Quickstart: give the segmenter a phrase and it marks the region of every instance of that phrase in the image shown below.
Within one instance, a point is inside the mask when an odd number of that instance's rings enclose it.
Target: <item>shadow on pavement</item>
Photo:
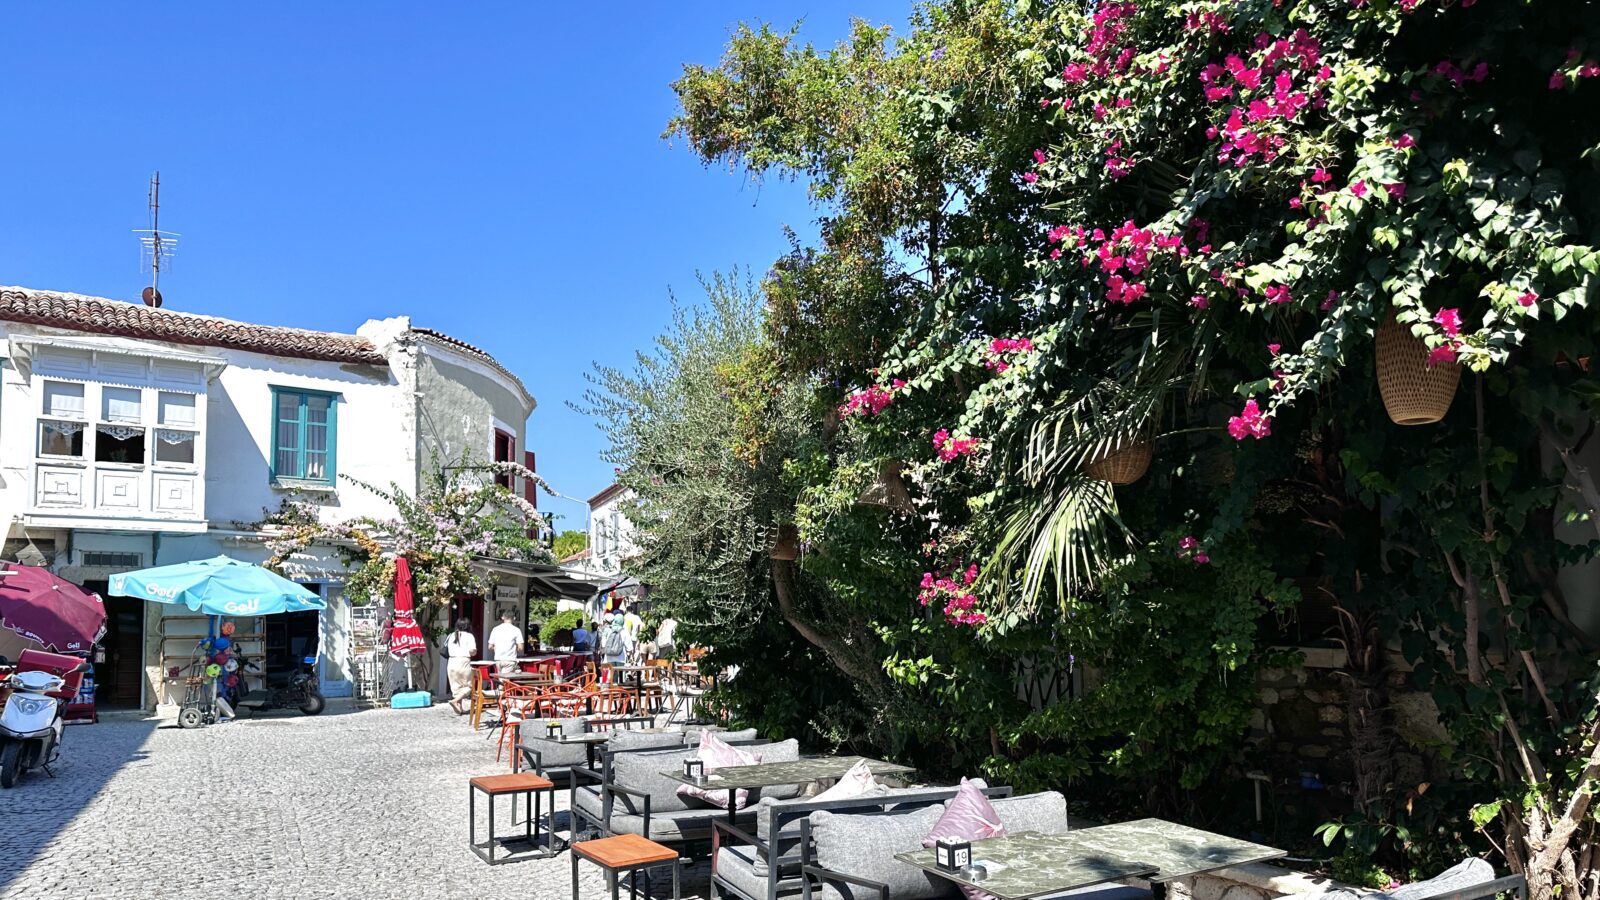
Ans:
[[[40,770],[25,774],[11,790],[0,790],[0,821],[7,825],[0,829],[0,893],[4,893],[77,815],[88,806],[117,772],[148,757],[144,745],[159,722],[153,719],[125,719],[89,725],[68,725],[63,736],[61,757],[54,769],[54,779]]]

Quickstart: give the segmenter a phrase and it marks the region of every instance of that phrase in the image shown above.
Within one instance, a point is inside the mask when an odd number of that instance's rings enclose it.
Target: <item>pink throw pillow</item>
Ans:
[[[763,761],[761,755],[732,746],[717,738],[710,730],[702,731],[697,755],[704,763],[708,776],[718,768],[759,764]],[[706,786],[681,785],[676,790],[677,795],[694,798],[719,809],[728,809],[728,790],[715,787],[715,780],[708,777]],[[747,807],[749,793],[747,789],[737,789],[735,797],[735,809]]]
[[[963,777],[956,795],[947,804],[944,813],[922,843],[924,847],[933,847],[939,838],[951,838],[968,841],[974,841],[1003,836],[1007,833],[999,819],[998,814],[988,799],[976,785]],[[992,895],[975,888],[961,886],[960,890],[968,900],[996,900]],[[978,856],[975,849],[974,860]]]

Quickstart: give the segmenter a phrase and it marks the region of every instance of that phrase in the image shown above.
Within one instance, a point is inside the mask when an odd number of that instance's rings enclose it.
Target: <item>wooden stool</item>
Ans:
[[[553,782],[536,774],[524,772],[471,778],[469,788],[469,843],[472,851],[491,866],[525,859],[548,858],[557,852],[554,830],[555,794]],[[527,797],[528,811],[524,836],[500,840],[495,837],[495,798],[504,795],[511,795],[513,821],[516,817],[516,798],[519,794]],[[487,840],[479,842],[476,837],[476,798],[479,791],[486,795],[489,807]],[[544,852],[539,852],[540,840],[540,794],[548,792],[552,824]],[[526,844],[534,852],[513,858],[509,857],[495,858],[495,846],[497,844]]]
[[[676,851],[637,835],[622,834],[595,840],[573,843],[571,847],[572,867],[572,900],[579,900],[578,861],[580,856],[600,866],[605,872],[612,900],[618,900],[619,892],[618,873],[622,871],[636,872],[648,866],[671,862],[674,900],[680,899],[680,861]],[[630,897],[637,897],[638,885],[636,877],[630,877]],[[646,896],[648,897],[648,873],[646,872]]]

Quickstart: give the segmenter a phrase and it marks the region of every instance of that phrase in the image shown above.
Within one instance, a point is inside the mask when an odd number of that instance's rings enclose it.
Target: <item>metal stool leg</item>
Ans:
[[[578,853],[571,853],[571,884],[572,900],[580,900],[579,895],[579,890]]]
[[[675,859],[672,863],[672,881],[673,885],[672,900],[681,900],[680,889],[680,874],[682,859]]]

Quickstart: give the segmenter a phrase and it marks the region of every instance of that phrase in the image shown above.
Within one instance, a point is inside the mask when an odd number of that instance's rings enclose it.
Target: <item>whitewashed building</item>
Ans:
[[[595,574],[613,576],[621,574],[629,560],[637,554],[638,548],[635,540],[636,528],[626,513],[635,499],[634,491],[614,483],[589,499],[589,554],[584,563]]]
[[[11,287],[0,289],[0,528],[4,528],[3,558],[48,565],[64,577],[103,592],[111,573],[226,554],[253,562],[270,556],[259,522],[290,498],[314,504],[325,521],[394,514],[385,501],[341,476],[414,493],[423,469],[463,457],[530,462],[526,422],[536,403],[521,381],[486,352],[399,317],[365,322],[350,335],[253,324],[100,298]],[[190,659],[198,626],[186,610],[109,596],[106,659],[97,666],[101,706],[151,709],[173,700],[169,669]],[[345,566],[335,548],[311,548],[288,565],[291,576],[324,595],[329,608],[308,618],[265,617],[259,639],[266,654],[292,655],[314,642],[320,649],[323,690],[332,697],[352,692],[352,611],[340,592]],[[461,606],[491,623],[498,607],[520,607],[526,581],[509,571],[494,597]],[[529,484],[510,486],[532,497]]]

